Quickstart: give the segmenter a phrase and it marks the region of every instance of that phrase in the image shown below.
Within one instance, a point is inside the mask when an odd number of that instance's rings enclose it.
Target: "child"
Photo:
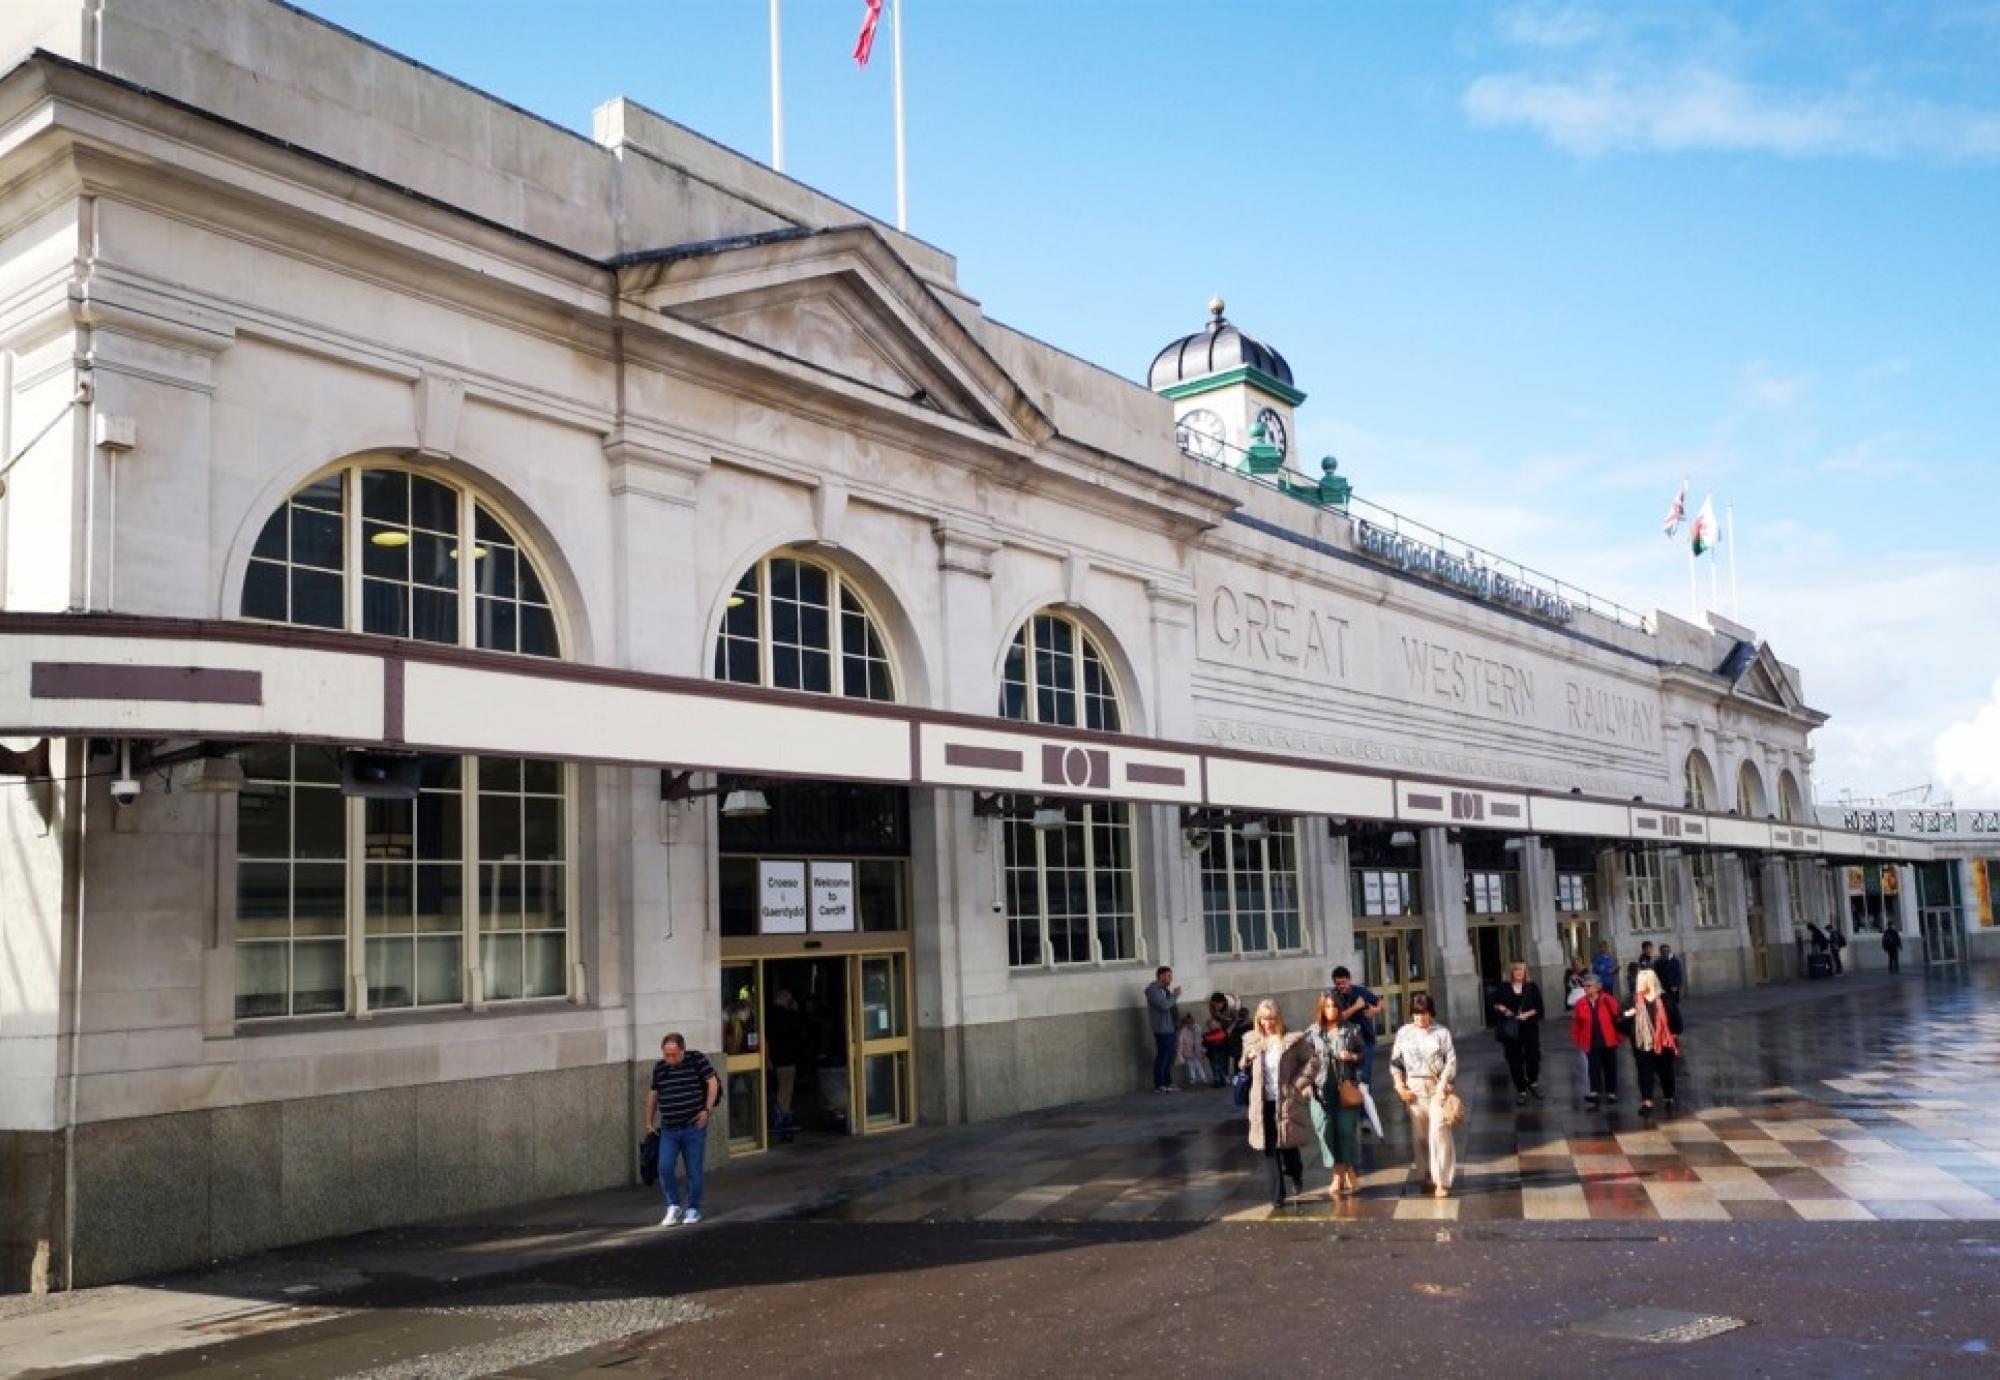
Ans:
[[[1201,1044],[1193,1015],[1184,1012],[1179,1019],[1177,1038],[1177,1059],[1184,1072],[1185,1085],[1189,1087],[1204,1086],[1208,1078],[1208,1060]]]

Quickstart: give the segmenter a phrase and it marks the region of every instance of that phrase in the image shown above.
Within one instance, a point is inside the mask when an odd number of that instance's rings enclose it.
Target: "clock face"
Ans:
[[[1257,415],[1256,420],[1264,426],[1264,440],[1284,457],[1288,452],[1288,437],[1282,418],[1274,409],[1265,407]]]
[[[1197,409],[1184,414],[1177,425],[1177,442],[1181,451],[1191,457],[1211,462],[1222,460],[1226,437],[1226,427],[1220,416],[1208,409]]]

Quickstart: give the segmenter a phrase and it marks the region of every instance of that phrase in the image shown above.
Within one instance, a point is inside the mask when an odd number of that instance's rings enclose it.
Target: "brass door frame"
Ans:
[[[726,940],[719,969],[752,965],[755,969],[754,991],[758,1012],[758,1049],[724,1056],[725,1097],[730,1073],[755,1073],[757,1120],[755,1137],[738,1137],[731,1128],[731,1152],[740,1156],[768,1151],[770,1134],[762,1007],[765,989],[765,963],[788,960],[843,959],[847,969],[846,1013],[849,1135],[883,1135],[915,1125],[918,1074],[913,1046],[914,1008],[913,948],[908,931],[817,935],[736,937]],[[885,957],[901,959],[904,1035],[875,1041],[861,1039],[861,974],[864,958]],[[866,1125],[864,1077],[868,1054],[904,1054],[908,1119],[871,1129]]]

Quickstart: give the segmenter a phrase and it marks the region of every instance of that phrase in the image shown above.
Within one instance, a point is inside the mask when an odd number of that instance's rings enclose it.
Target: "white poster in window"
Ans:
[[[820,932],[852,932],[855,928],[854,899],[854,863],[847,861],[834,862],[814,862],[811,867],[812,930]]]
[[[762,934],[801,934],[807,931],[808,904],[805,863],[801,861],[766,861],[759,861],[759,929]]]

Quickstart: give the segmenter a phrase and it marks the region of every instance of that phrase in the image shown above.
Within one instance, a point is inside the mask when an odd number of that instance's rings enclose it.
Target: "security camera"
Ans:
[[[1205,829],[1184,829],[1184,842],[1188,849],[1197,854],[1205,853],[1210,845],[1210,833]]]
[[[112,800],[119,806],[129,806],[139,798],[143,789],[140,780],[127,776],[112,781],[109,788]]]

